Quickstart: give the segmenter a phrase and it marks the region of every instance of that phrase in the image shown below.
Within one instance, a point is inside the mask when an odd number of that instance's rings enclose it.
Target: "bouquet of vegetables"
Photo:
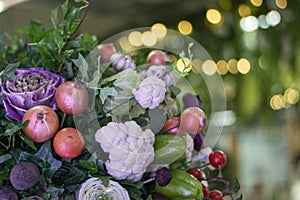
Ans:
[[[193,56],[193,42],[188,43],[186,52],[176,53],[176,51],[164,50],[164,46],[153,49],[135,49],[125,53],[119,45],[119,36],[100,44],[95,36],[77,33],[91,5],[91,1],[77,0],[72,7],[67,1],[51,12],[53,28],[46,30],[41,22],[32,21],[28,27],[18,30],[23,39],[14,38],[2,33],[0,37],[1,103],[3,107],[0,113],[0,199],[76,199],[80,200],[101,199],[148,199],[200,199],[222,200],[226,195],[233,199],[242,199],[242,195],[238,194],[239,186],[237,178],[232,185],[222,177],[222,168],[226,166],[227,158],[223,151],[211,149],[204,141],[207,136],[207,117],[202,108],[201,98],[193,92],[181,92],[179,81],[188,76]],[[175,68],[180,60],[182,68]],[[211,176],[212,171],[218,171],[217,175]],[[222,183],[220,187],[214,183]]]

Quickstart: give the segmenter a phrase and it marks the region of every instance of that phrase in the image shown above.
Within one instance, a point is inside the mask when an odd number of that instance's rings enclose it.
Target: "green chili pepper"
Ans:
[[[159,135],[155,137],[154,149],[155,151],[155,157],[153,163],[154,164],[169,164],[179,159],[180,159],[184,158],[187,145],[186,139],[182,136],[178,135],[164,134],[166,135]]]
[[[170,183],[165,186],[160,186],[156,183],[155,189],[157,193],[165,196],[171,199],[172,200],[202,200],[203,198],[202,186],[199,180],[198,180],[191,175],[184,171],[175,169],[172,169],[172,178],[170,182]]]

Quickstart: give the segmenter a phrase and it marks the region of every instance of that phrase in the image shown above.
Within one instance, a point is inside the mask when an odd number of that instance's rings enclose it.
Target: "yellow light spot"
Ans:
[[[131,45],[132,43],[132,45],[137,47],[142,45],[142,39],[141,41],[142,35],[142,33],[137,31],[134,31],[130,33],[128,37],[128,40]]]
[[[169,55],[169,61],[172,62],[176,63],[177,61],[177,57],[173,55]]]
[[[200,73],[201,69],[201,68],[203,61],[199,59],[194,59],[192,62],[193,67],[192,70],[194,73]]]
[[[262,5],[263,1],[264,0],[250,0],[251,4],[256,7],[260,7]]]
[[[125,37],[121,37],[119,40],[120,45],[123,50],[126,51],[130,51],[132,47],[133,46],[129,43],[128,38],[127,36],[123,36]]]
[[[278,8],[283,9],[285,9],[287,6],[287,0],[276,0],[276,4]]]
[[[167,33],[167,29],[165,25],[161,23],[158,23],[154,24],[151,28],[151,30],[156,37],[159,38],[163,38],[165,37]]]
[[[191,23],[190,22],[186,20],[183,20],[179,22],[178,27],[179,32],[184,35],[188,35],[192,32],[193,28]]]
[[[157,39],[155,35],[150,31],[147,31],[143,33],[141,39],[142,43],[146,46],[153,46],[157,43]]]
[[[228,66],[227,64],[228,68],[228,71],[233,74],[237,74],[238,73],[237,64],[237,60],[235,59],[230,59],[228,62]]]
[[[238,71],[243,74],[247,74],[250,70],[250,63],[247,59],[243,58],[242,58],[238,61],[237,65]]]
[[[206,60],[202,65],[202,70],[205,74],[209,75],[213,75],[217,70],[217,66],[215,62],[212,60]]]
[[[250,15],[251,14],[251,10],[249,6],[244,4],[240,4],[242,5],[239,5],[238,12],[241,17],[246,17]]]
[[[227,62],[224,60],[219,60],[217,63],[217,70],[220,75],[225,75],[228,71]]]
[[[297,90],[290,88],[289,88],[285,91],[284,96],[284,98],[287,103],[292,104],[296,104],[299,100],[299,92]]]
[[[270,105],[273,110],[278,110],[282,109],[285,105],[284,97],[281,95],[274,95],[270,100]]]
[[[259,63],[259,65],[261,68],[266,70],[268,68],[267,63],[267,57],[265,55],[261,55],[263,56],[260,56],[258,61]]]
[[[193,67],[191,62],[189,58],[184,57],[179,59],[178,60],[176,64],[177,69],[181,72],[189,72],[192,68]]]
[[[218,10],[214,9],[209,9],[206,13],[206,17],[208,21],[209,22],[213,24],[220,24],[222,20],[222,15]]]

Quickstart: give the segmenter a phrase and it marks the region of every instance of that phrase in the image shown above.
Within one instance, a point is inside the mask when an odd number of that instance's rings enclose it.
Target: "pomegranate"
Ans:
[[[152,51],[148,54],[148,55],[146,59],[148,64],[153,65],[166,65],[166,61],[168,61],[169,60],[168,55],[164,52],[160,50],[154,50]]]
[[[53,146],[54,150],[60,157],[65,158],[74,158],[81,154],[81,153],[84,149],[84,139],[82,135],[77,129],[70,127],[60,130],[55,136],[53,142]]]
[[[190,134],[196,135],[198,133],[203,130],[206,124],[206,114],[198,107],[189,107],[182,112],[180,118],[180,128],[181,128],[186,131]]]
[[[32,140],[39,143],[44,142],[52,138],[57,131],[59,126],[59,120],[57,115],[54,110],[47,106],[40,105],[31,108],[25,113],[22,119],[22,123],[23,123],[28,120],[29,120],[29,124],[24,128],[23,127],[23,132]]]
[[[87,90],[84,85],[79,82],[69,81],[62,83],[56,90],[55,97],[56,103],[60,110],[67,114],[77,114],[82,112],[87,108],[89,100],[89,96]]]

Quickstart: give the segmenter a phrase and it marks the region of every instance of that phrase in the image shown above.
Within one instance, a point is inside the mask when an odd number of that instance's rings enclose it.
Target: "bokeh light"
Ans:
[[[251,4],[256,7],[260,7],[262,5],[263,1],[264,0],[250,0]]]
[[[262,54],[259,58],[258,63],[259,61],[259,65],[262,69],[266,70],[268,67],[268,63],[267,56],[263,55]]]
[[[264,15],[260,15],[258,18],[259,26],[260,28],[265,29],[269,28],[269,25],[266,19],[266,16]]]
[[[227,62],[224,60],[219,60],[217,63],[217,70],[220,75],[225,75],[228,71]]]
[[[210,75],[216,74],[214,73],[217,71],[217,67],[216,63],[212,60],[207,60],[203,62],[202,66],[202,70],[205,74]]]
[[[187,72],[191,71],[193,67],[192,63],[189,58],[185,57],[181,58],[180,57],[176,63],[176,66],[179,71],[182,72]]]
[[[287,0],[276,0],[275,2],[277,7],[281,9],[285,9],[287,6]]]
[[[266,19],[267,23],[272,26],[275,26],[279,24],[281,20],[281,16],[279,12],[274,10],[270,11],[268,14],[267,12]]]
[[[284,108],[286,103],[285,102],[283,95],[277,94],[275,95],[273,95],[270,100],[270,105],[273,110],[280,110],[280,109]]]
[[[129,43],[128,38],[127,36],[124,36],[119,39],[119,43],[121,47],[124,51],[130,51],[130,50],[132,47],[133,46]]]
[[[299,100],[299,92],[296,90],[291,88],[287,88],[289,89],[285,90],[284,94],[284,98],[287,103],[292,104],[296,104]]]
[[[230,59],[228,62],[228,66],[227,64],[228,67],[228,71],[233,74],[237,74],[238,73],[237,64],[238,61],[235,59]]]
[[[184,35],[188,35],[192,32],[193,28],[191,23],[190,22],[186,20],[183,20],[179,22],[178,27],[179,32]]]
[[[251,14],[251,10],[249,6],[245,4],[240,4],[238,10],[239,15],[242,17],[246,17],[250,15]]]
[[[193,59],[192,62],[193,67],[192,70],[194,73],[200,73],[202,64],[203,64],[203,61],[199,59]]]
[[[245,31],[248,32],[252,32],[258,29],[259,25],[258,19],[256,17],[252,16],[247,16],[249,17],[245,17],[241,19],[240,24],[241,28]]]
[[[158,38],[163,38],[165,37],[167,33],[167,29],[165,25],[161,23],[154,23],[156,24],[152,25],[151,30],[154,35]]]
[[[243,74],[247,74],[250,70],[251,66],[250,67],[250,62],[246,59],[245,58],[241,58],[238,62],[237,64],[237,68],[239,72]]]
[[[222,21],[222,14],[220,13],[221,12],[215,9],[209,9],[206,13],[206,17],[209,23],[210,22],[212,24],[220,24]]]
[[[146,46],[150,46],[149,47],[153,46],[157,43],[157,39],[153,32],[149,31],[145,31],[142,35],[141,39],[142,43]]]
[[[128,37],[128,40],[131,45],[138,47],[142,45],[142,38],[141,40],[142,36],[142,33],[137,31],[134,31],[130,33]]]

